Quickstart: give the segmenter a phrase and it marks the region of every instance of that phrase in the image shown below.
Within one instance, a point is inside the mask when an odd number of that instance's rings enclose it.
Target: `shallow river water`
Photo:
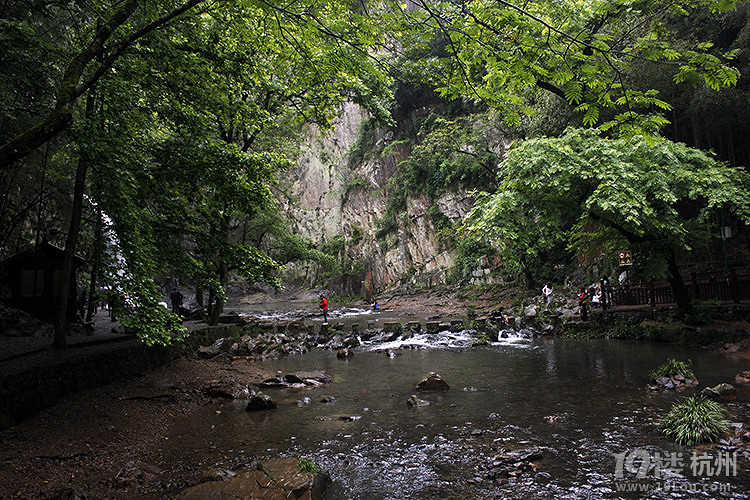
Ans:
[[[287,373],[323,369],[334,377],[331,385],[305,390],[269,389],[263,390],[280,404],[277,410],[245,413],[243,402],[216,404],[179,420],[161,450],[166,464],[182,460],[219,464],[238,454],[269,458],[280,455],[307,457],[329,471],[334,483],[326,499],[482,498],[748,498],[750,480],[739,459],[736,473],[728,468],[720,474],[691,469],[691,460],[700,452],[717,459],[716,448],[683,448],[660,436],[652,425],[683,393],[647,391],[647,373],[670,357],[691,361],[702,386],[732,381],[737,373],[748,368],[747,362],[665,344],[513,338],[488,346],[471,347],[469,334],[444,332],[437,337],[412,339],[405,345],[361,345],[351,359],[338,359],[335,352],[317,349],[307,354],[265,362],[268,369]],[[502,479],[491,474],[495,455],[536,447],[544,452],[533,471]],[[415,384],[431,371],[438,372],[452,388],[439,393],[416,393]],[[654,463],[660,457],[671,457],[682,465],[660,473],[654,468],[643,478],[637,473],[645,455]],[[413,393],[431,405],[411,408],[406,402]],[[748,402],[750,394],[740,391],[737,402]],[[620,491],[647,488],[649,493]],[[321,401],[330,395],[336,399],[332,404]],[[398,354],[389,357],[385,347]],[[618,471],[617,454],[623,454]],[[309,404],[297,403],[309,397]]]

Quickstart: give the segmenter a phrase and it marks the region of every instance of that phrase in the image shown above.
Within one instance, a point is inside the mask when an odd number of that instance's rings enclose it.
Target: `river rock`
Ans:
[[[354,353],[349,347],[342,349],[337,352],[337,358],[343,359],[348,358],[354,357]]]
[[[210,346],[203,346],[199,347],[198,352],[198,357],[204,359],[209,359],[214,357],[221,353],[229,353],[234,343],[231,339],[225,338],[221,338],[217,340]]]
[[[742,384],[750,384],[750,370],[745,371],[741,372],[735,376],[735,383]]]
[[[713,387],[707,387],[702,390],[700,394],[708,399],[711,399],[718,402],[734,401],[736,398],[736,388],[730,384],[726,383],[721,383]]]
[[[231,399],[248,399],[252,391],[248,385],[233,381],[222,381],[212,381],[210,385],[206,388],[206,394],[212,397],[221,397]]]
[[[417,396],[416,395],[412,395],[407,401],[407,405],[414,407],[420,407],[429,406],[431,403],[428,401],[417,398]]]
[[[416,389],[420,391],[443,390],[448,390],[451,388],[448,384],[437,372],[432,372],[416,385]]]
[[[224,324],[245,324],[245,319],[234,311],[225,314],[219,317],[219,323]]]
[[[350,336],[346,338],[345,338],[343,342],[343,344],[345,348],[349,348],[356,347],[360,345],[360,343],[359,339],[355,336]]]
[[[259,385],[260,387],[273,388],[300,388],[304,386],[317,387],[332,383],[332,377],[328,374],[322,371],[307,371],[305,372],[297,372],[293,374],[289,374],[282,376],[279,371],[276,377],[263,380]]]
[[[303,471],[299,461],[293,458],[279,458],[264,462],[258,470],[240,472],[236,476],[226,480],[206,482],[183,491],[176,498],[182,500],[201,500],[209,498],[213,500],[261,499],[271,499],[308,498],[314,500],[322,500],[331,484],[331,479],[327,472],[309,473]]]
[[[324,371],[299,371],[301,372],[294,372],[297,377],[305,382],[305,384],[315,386],[320,385],[324,385],[332,383],[332,376]]]
[[[400,333],[395,331],[380,331],[380,332],[372,336],[370,340],[375,343],[389,342],[394,341],[400,337]]]
[[[531,463],[543,457],[543,452],[541,448],[531,448],[519,450],[497,455],[491,459],[491,470],[489,476],[494,479],[495,478],[516,477],[526,472],[533,472],[537,466]]]
[[[402,324],[399,322],[384,322],[383,327],[384,332],[395,333],[399,336],[402,332],[403,328],[402,329]]]
[[[440,322],[434,321],[428,321],[426,324],[425,328],[427,333],[433,334],[441,332],[440,331]]]
[[[258,411],[272,409],[277,408],[278,404],[274,400],[264,393],[259,392],[251,396],[246,407],[245,411]]]
[[[660,377],[653,379],[651,384],[647,385],[649,389],[654,391],[662,389],[672,390],[673,389],[683,389],[689,386],[698,385],[698,380],[694,378],[688,379],[679,374],[676,374],[671,376]]]
[[[453,332],[459,332],[463,330],[465,325],[463,320],[456,319],[450,321],[450,331]]]

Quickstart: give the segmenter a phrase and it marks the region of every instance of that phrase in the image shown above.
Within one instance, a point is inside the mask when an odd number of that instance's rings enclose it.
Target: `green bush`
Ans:
[[[654,379],[662,377],[671,377],[675,375],[680,375],[688,379],[696,378],[691,366],[691,362],[689,359],[687,362],[679,361],[671,358],[649,373],[650,378]]]
[[[707,442],[712,442],[729,430],[726,422],[727,412],[719,403],[699,396],[692,396],[675,403],[669,412],[658,421],[657,426],[661,433],[675,440],[677,444],[689,446]]]

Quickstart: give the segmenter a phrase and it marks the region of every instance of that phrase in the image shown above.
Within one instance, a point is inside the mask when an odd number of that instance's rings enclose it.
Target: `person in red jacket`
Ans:
[[[329,308],[327,299],[326,298],[322,293],[320,296],[321,301],[319,306],[322,310],[323,312],[324,320],[323,324],[326,325],[328,324],[328,308]]]

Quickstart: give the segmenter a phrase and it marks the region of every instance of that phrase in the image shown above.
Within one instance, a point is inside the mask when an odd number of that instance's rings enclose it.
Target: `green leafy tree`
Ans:
[[[689,295],[678,269],[678,256],[710,238],[707,223],[716,207],[724,207],[745,221],[750,221],[750,176],[744,170],[726,167],[704,152],[662,139],[647,141],[641,136],[615,140],[603,138],[593,130],[571,129],[560,138],[541,138],[521,142],[510,151],[502,166],[502,183],[496,193],[479,193],[477,204],[464,221],[466,230],[485,234],[498,245],[508,262],[522,265],[529,256],[538,255],[561,243],[581,254],[608,244],[612,247],[626,243],[638,251],[640,257],[649,261],[649,267],[656,276],[667,276],[679,308],[684,312],[689,310]]]
[[[531,96],[540,91],[551,92],[576,109],[584,126],[596,126],[625,135],[656,133],[668,122],[662,114],[672,108],[653,88],[644,88],[626,77],[634,62],[646,62],[671,67],[674,82],[717,89],[736,84],[740,72],[731,66],[737,50],[720,50],[709,40],[675,43],[674,33],[680,23],[673,22],[703,8],[717,14],[735,8],[736,1],[684,0],[666,3],[648,0],[639,2],[547,1],[518,3],[503,1],[463,1],[417,1],[419,8],[398,13],[397,19],[405,20],[397,31],[406,44],[423,46],[425,54],[418,64],[431,70],[429,79],[444,97],[468,99],[484,103],[499,111],[509,125],[520,125],[522,115],[533,113]],[[426,50],[434,39],[443,42],[443,52]],[[431,30],[435,38],[428,40],[421,34]]]

